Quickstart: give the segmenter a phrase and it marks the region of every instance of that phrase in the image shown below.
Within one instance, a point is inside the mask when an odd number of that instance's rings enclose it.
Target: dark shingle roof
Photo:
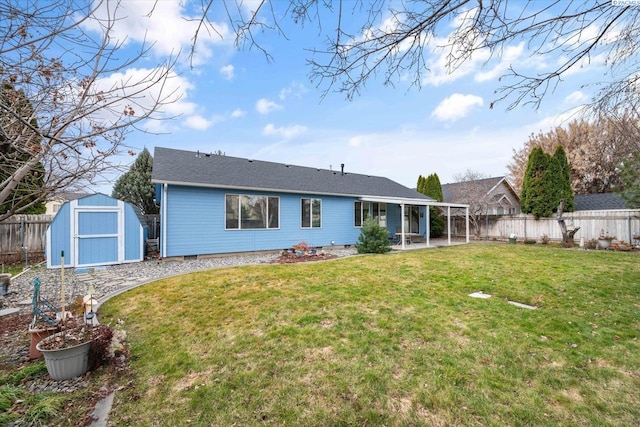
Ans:
[[[467,193],[463,189],[469,184],[466,182],[458,182],[456,183],[448,183],[442,185],[443,198],[444,202],[452,202],[459,201],[456,195],[462,193]],[[492,177],[483,179],[475,180],[473,182],[473,188],[483,192],[486,194],[495,186],[506,177]]]
[[[596,193],[598,194],[576,195],[574,197],[575,210],[603,210],[622,209],[626,209],[626,205],[624,199],[616,193]]]
[[[184,185],[229,188],[266,191],[271,190],[299,193],[406,198],[432,200],[418,192],[393,181],[388,178],[321,169],[219,155],[212,155],[188,151],[156,147],[154,151],[152,179],[154,183],[168,183]]]

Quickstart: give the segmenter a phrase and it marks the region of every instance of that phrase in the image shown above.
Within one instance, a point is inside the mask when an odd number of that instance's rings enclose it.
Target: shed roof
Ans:
[[[603,210],[626,209],[626,204],[623,198],[619,195],[615,193],[596,193],[598,194],[575,195],[574,197],[575,211],[584,210]]]
[[[425,201],[434,200],[426,196],[387,178],[376,176],[286,164],[181,150],[157,147],[154,151],[152,182],[179,185],[251,190],[315,194],[389,198],[418,199]]]

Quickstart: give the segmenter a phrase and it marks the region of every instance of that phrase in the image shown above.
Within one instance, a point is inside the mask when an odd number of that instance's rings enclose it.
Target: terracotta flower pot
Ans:
[[[43,339],[52,335],[57,332],[55,327],[49,327],[47,328],[38,328],[28,329],[31,336],[31,339],[29,351],[29,359],[32,360],[37,359],[42,357],[42,352],[37,349],[37,344]]]

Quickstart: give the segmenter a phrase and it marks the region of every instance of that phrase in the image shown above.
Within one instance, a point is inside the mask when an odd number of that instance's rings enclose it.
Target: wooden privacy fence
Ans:
[[[567,212],[564,216],[568,228],[581,227],[574,237],[577,242],[582,238],[586,241],[598,238],[602,232],[623,241],[639,244],[640,242],[634,242],[633,236],[640,236],[640,210],[610,210]],[[521,214],[517,215],[482,217],[480,238],[487,239],[497,238],[506,240],[511,234],[515,234],[519,240],[530,239],[539,241],[545,234],[549,239],[558,241],[562,240],[562,234],[556,216],[535,220],[532,215]],[[452,234],[459,235],[464,235],[464,219],[456,217],[452,224]],[[473,236],[474,231],[472,226],[470,231]]]
[[[2,262],[8,264],[22,261],[28,258],[30,262],[35,262],[43,260],[46,248],[46,230],[52,219],[51,215],[15,215],[7,220],[0,222],[0,255]]]
[[[0,223],[0,262],[7,264],[11,264],[22,262],[36,263],[45,259],[46,245],[46,231],[53,218],[51,215],[16,215]],[[160,224],[158,215],[145,215],[143,224],[148,225],[148,238],[153,239],[157,239],[159,235]]]

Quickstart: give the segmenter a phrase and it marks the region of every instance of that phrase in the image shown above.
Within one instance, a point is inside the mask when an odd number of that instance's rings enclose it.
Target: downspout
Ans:
[[[167,202],[168,184],[164,182],[161,204],[160,232],[161,250],[161,258],[166,257],[167,248],[166,247],[166,234],[167,210]]]

